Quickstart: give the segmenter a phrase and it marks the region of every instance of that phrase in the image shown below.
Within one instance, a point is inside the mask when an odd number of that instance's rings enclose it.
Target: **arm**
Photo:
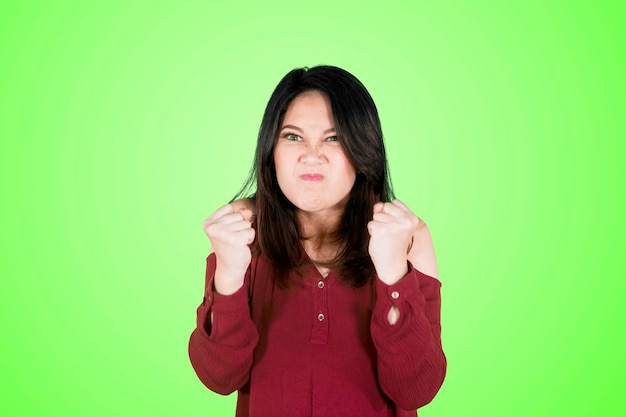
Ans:
[[[438,391],[444,380],[446,369],[446,359],[441,346],[440,307],[440,282],[418,271],[409,262],[409,273],[395,284],[388,285],[377,279],[376,286],[377,300],[372,314],[371,333],[378,359],[378,377],[381,388],[398,407],[408,410],[414,410],[430,402]],[[388,317],[389,312],[394,306],[400,314],[394,325],[390,324]]]
[[[440,284],[437,278],[437,266],[431,237],[425,223],[418,218],[401,202],[397,200],[390,203],[376,203],[373,219],[368,225],[370,236],[369,251],[377,271],[376,290],[376,301],[371,318],[371,333],[378,359],[378,375],[381,388],[398,407],[409,410],[419,408],[432,400],[443,382],[446,369],[446,360],[441,346],[440,307]]]
[[[246,275],[244,285],[231,295],[221,295],[213,290],[213,280],[216,266],[215,255],[211,254],[207,259],[206,279],[204,299],[197,311],[197,325],[191,335],[189,343],[189,356],[193,367],[200,380],[212,391],[225,395],[237,390],[248,381],[250,368],[252,364],[253,352],[258,340],[258,333],[256,327],[250,317],[248,294],[249,276]]]

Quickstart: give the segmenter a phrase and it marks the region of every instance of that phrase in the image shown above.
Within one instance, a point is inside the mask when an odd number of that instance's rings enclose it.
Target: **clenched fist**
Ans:
[[[409,208],[398,199],[391,202],[379,202],[375,204],[373,218],[368,224],[368,229],[370,236],[368,250],[378,276],[385,284],[390,285],[394,284],[402,278],[408,271],[407,259],[412,245],[414,235],[420,223],[419,218],[413,214]]]
[[[229,295],[237,291],[243,284],[245,274],[251,261],[251,251],[249,246],[254,240],[256,231],[252,228],[253,212],[247,208],[241,208],[236,211],[231,203],[216,210],[204,223],[204,229],[211,243],[216,256],[216,268],[214,282],[215,289],[219,294]]]

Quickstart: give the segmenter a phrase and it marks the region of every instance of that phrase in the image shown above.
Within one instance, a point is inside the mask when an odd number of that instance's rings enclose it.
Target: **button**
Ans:
[[[394,290],[391,294],[391,297],[395,300],[397,300],[399,297],[399,292],[395,291]]]
[[[324,288],[324,281],[320,280],[317,285],[320,289]]]
[[[324,316],[321,312],[317,317],[319,321],[323,321],[325,317]]]

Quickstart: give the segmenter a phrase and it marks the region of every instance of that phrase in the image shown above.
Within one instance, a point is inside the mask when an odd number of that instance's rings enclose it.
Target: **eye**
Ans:
[[[302,137],[296,134],[287,132],[282,135],[282,137],[288,140],[293,141],[302,141]]]
[[[325,139],[327,140],[325,141],[330,142],[338,142],[338,140],[337,136],[331,136]]]

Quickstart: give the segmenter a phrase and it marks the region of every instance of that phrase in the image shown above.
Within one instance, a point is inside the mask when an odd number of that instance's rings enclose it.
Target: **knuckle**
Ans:
[[[216,234],[216,225],[213,223],[207,223],[204,228],[207,234],[211,236],[215,236]]]

